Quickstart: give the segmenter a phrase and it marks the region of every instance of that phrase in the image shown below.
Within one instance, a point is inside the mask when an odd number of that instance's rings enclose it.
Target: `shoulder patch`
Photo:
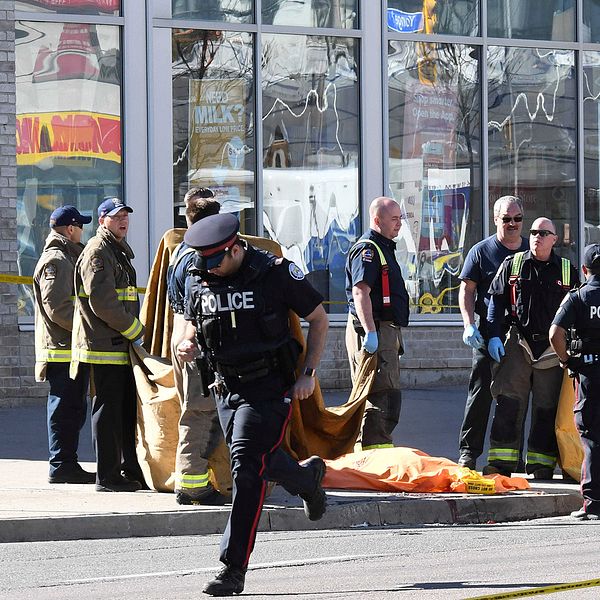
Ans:
[[[374,252],[372,248],[368,247],[366,247],[362,250],[361,254],[361,258],[363,262],[372,262],[374,256]]]
[[[94,256],[91,261],[91,265],[92,271],[93,272],[95,273],[103,270],[104,268],[104,262],[102,258],[98,256]]]
[[[289,265],[289,272],[292,277],[293,278],[297,280],[302,280],[306,277],[305,276],[303,272],[295,263],[291,262]]]
[[[47,280],[53,280],[56,278],[57,270],[55,265],[50,263],[44,267],[44,278]]]

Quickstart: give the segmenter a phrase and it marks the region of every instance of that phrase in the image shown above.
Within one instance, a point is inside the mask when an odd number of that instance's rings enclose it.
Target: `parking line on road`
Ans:
[[[590,588],[591,587],[600,586],[600,579],[589,580],[555,585],[538,588],[533,588],[512,592],[508,592],[483,596],[471,597],[467,600],[501,600],[524,597],[538,595],[542,595],[576,589]]]

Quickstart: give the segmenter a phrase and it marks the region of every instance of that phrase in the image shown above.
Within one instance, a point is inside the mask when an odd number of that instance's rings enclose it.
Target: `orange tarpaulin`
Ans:
[[[581,467],[583,459],[583,450],[579,434],[576,430],[573,411],[575,398],[574,387],[574,380],[565,372],[559,400],[555,424],[556,435],[559,451],[561,468],[565,471],[573,478],[577,481],[580,481],[581,471]]]
[[[442,492],[467,492],[466,484],[462,479],[465,469],[449,459],[430,456],[419,450],[409,448],[398,447],[393,448],[369,450],[348,454],[334,460],[327,460],[327,469],[323,482],[323,487],[337,489],[371,490],[386,492],[417,492],[421,493]],[[496,492],[530,489],[526,479],[518,477],[511,478],[496,474],[486,477],[494,480]]]

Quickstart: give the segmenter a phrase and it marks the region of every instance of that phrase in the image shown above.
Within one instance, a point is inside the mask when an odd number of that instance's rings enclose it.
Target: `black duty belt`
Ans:
[[[279,361],[277,356],[271,355],[266,355],[257,359],[246,361],[242,364],[230,365],[219,363],[217,365],[217,370],[222,377],[235,377],[241,383],[248,383],[265,377],[279,368]]]

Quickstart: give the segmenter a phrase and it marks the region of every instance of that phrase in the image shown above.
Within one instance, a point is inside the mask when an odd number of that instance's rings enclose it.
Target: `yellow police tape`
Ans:
[[[590,588],[591,587],[600,586],[600,579],[592,579],[594,580],[589,580],[555,585],[537,588],[527,589],[513,592],[509,592],[475,597],[470,597],[469,600],[500,600],[538,595],[542,595],[571,590],[576,589]]]
[[[28,285],[32,285],[33,283],[32,277],[25,276],[15,275],[0,274],[0,283],[6,283],[19,285],[20,284]],[[137,289],[138,293],[144,294],[146,291],[146,287],[139,287],[135,289]]]

